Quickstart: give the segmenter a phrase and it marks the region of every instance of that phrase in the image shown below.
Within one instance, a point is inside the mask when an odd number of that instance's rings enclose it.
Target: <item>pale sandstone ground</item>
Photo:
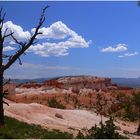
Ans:
[[[6,116],[12,117],[17,119],[31,124],[31,123],[38,124],[44,127],[46,127],[52,129],[59,129],[62,131],[66,131],[73,132],[73,128],[77,130],[85,129],[89,129],[90,128],[94,125],[99,123],[100,121],[100,116],[98,116],[94,113],[89,111],[81,110],[65,110],[52,108],[42,105],[35,103],[26,104],[24,103],[17,103],[7,100],[6,100],[9,104],[11,106],[8,106],[4,105],[5,113]],[[124,130],[129,132],[130,133],[136,132],[137,124],[135,123],[126,122],[118,120],[114,123],[121,128],[120,134],[121,133],[122,135]],[[55,117],[56,112],[57,113],[61,115],[62,115],[63,119],[62,119]],[[128,135],[132,138],[140,138],[140,137],[133,135]],[[103,116],[103,121],[105,121],[108,119],[104,117]]]

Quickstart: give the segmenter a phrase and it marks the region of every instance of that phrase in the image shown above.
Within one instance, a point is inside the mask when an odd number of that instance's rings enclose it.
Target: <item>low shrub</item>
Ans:
[[[25,123],[12,118],[6,117],[5,118],[5,125],[2,127],[0,127],[0,139],[69,139],[73,138],[73,135],[67,132],[62,132],[58,130],[50,130],[42,128],[40,125],[30,124]]]
[[[57,101],[56,98],[52,98],[48,100],[48,106],[51,107],[56,108],[65,109],[66,107],[62,104]]]
[[[104,123],[106,124],[100,123],[100,126],[97,126],[95,123],[95,127],[94,125],[91,129],[88,130],[88,134],[89,135],[85,136],[82,134],[81,133],[81,132],[78,133],[77,138],[82,139],[127,139],[127,137],[121,135],[116,131],[117,127],[115,125],[113,121],[113,119],[114,118],[110,117],[111,118]]]

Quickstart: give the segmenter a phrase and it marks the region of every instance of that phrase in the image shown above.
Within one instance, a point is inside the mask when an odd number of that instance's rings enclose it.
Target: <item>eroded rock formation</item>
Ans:
[[[104,90],[108,88],[110,85],[111,87],[111,79],[109,78],[102,78],[90,76],[67,76],[69,77],[64,77],[56,79],[49,80],[44,83],[44,86],[50,86],[68,90],[68,89],[72,88],[72,91],[77,93],[78,92],[79,94],[80,89],[84,89],[84,88],[88,89],[97,90]]]

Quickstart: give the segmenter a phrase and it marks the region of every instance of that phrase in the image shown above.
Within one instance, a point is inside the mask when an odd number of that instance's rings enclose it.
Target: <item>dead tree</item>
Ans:
[[[8,33],[8,28],[3,31],[4,30],[3,27],[6,13],[4,13],[2,8],[1,7],[0,14],[0,126],[3,126],[4,124],[4,111],[3,104],[5,103],[3,99],[5,95],[6,92],[3,91],[3,87],[5,83],[4,82],[4,73],[14,62],[18,60],[20,65],[22,65],[20,58],[21,55],[25,54],[25,52],[31,45],[35,44],[37,40],[37,36],[40,34],[42,34],[39,30],[43,24],[45,20],[45,12],[48,7],[47,5],[42,11],[39,21],[35,29],[35,32],[33,33],[28,41],[24,42],[19,41],[15,36],[14,38],[14,32],[10,31],[12,32]],[[5,46],[4,42],[8,37],[12,38],[16,45],[20,47],[19,48],[13,55],[5,55],[3,50]]]
[[[101,94],[101,93],[97,93],[95,107],[95,112],[98,116],[99,114],[101,118],[100,124],[102,128],[103,124],[103,119],[102,119],[104,112],[104,110],[107,104],[107,99],[105,98],[106,97]]]

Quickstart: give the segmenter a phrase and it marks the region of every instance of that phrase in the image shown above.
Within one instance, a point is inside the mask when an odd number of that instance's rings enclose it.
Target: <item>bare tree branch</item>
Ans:
[[[8,28],[6,28],[4,32],[3,39],[3,40],[7,37],[12,36],[14,32],[12,32],[8,34],[6,34],[8,30]]]
[[[21,66],[22,64],[20,57],[18,57],[19,63]]]
[[[4,28],[3,27],[5,17],[6,13],[3,13],[2,15],[3,9],[2,7],[0,10],[0,29]]]
[[[6,28],[4,32],[4,36],[5,36],[8,30],[8,28]]]
[[[12,35],[14,34],[11,34],[12,39],[16,42],[14,43],[16,43],[23,47],[27,44],[26,43],[20,42]]]
[[[9,78],[7,81],[3,83],[3,86],[9,83],[10,83],[11,80]]]
[[[38,26],[36,28],[34,33],[31,37],[28,43],[24,44],[26,43],[20,42],[12,35],[11,35],[14,40],[17,44],[21,45],[23,47],[19,50],[18,50],[16,54],[11,57],[7,63],[7,64],[4,65],[3,70],[4,71],[10,67],[17,59],[19,59],[20,56],[25,53],[26,50],[33,44],[34,44],[34,42],[36,39],[37,35],[41,34],[39,31],[40,27],[41,27],[45,20],[45,13],[46,9],[50,6],[46,6],[42,11],[39,21]]]
[[[3,103],[7,105],[8,107],[9,105],[9,104],[3,100]]]
[[[9,55],[3,54],[2,57],[4,58],[8,58],[12,55]]]
[[[3,50],[3,45],[4,39],[2,35],[2,30],[4,22],[4,20],[6,13],[3,14],[3,8],[1,8],[0,11],[0,56],[2,59]],[[1,58],[0,61],[0,65],[2,65],[2,60]]]
[[[13,35],[15,33],[13,32],[10,33],[6,35],[6,33],[3,37],[4,40],[6,38]]]
[[[3,96],[4,98],[6,94],[7,96],[9,93],[7,88],[5,91],[4,89]]]

